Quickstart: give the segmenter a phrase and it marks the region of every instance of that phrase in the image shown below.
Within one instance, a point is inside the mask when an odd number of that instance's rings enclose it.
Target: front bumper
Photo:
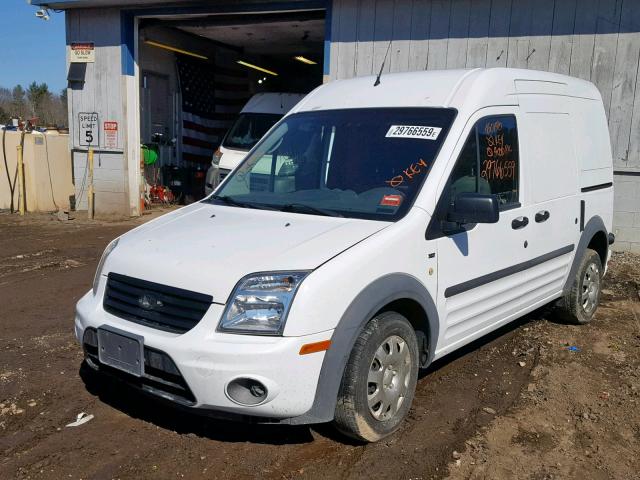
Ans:
[[[194,328],[183,334],[170,333],[128,321],[105,312],[102,307],[105,281],[103,277],[96,295],[89,292],[76,304],[75,335],[81,343],[86,329],[107,325],[144,337],[144,346],[167,355],[174,363],[192,395],[188,402],[178,402],[193,408],[213,410],[233,414],[279,420],[302,416],[312,408],[325,352],[319,352],[307,355],[299,355],[301,345],[331,339],[333,330],[299,337],[276,337],[224,334],[214,331],[225,306],[213,303],[203,318]],[[229,382],[239,377],[255,379],[264,384],[268,390],[267,398],[258,405],[249,406],[236,404],[226,395],[226,387]],[[161,390],[153,392],[162,397],[172,399]],[[125,379],[129,376],[124,373],[119,376]],[[137,378],[130,375],[132,382]]]

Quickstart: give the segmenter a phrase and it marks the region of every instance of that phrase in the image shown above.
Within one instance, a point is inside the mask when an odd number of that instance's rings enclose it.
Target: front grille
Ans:
[[[172,359],[164,352],[144,346],[144,372],[142,377],[136,377],[99,362],[97,329],[91,328],[86,328],[83,338],[83,345],[87,363],[93,368],[115,377],[147,392],[181,404],[190,406],[196,403],[196,399]]]
[[[111,272],[108,277],[103,306],[106,311],[114,315],[127,320],[162,330],[177,333],[184,333],[194,327],[203,317],[213,300],[212,296],[142,280]]]

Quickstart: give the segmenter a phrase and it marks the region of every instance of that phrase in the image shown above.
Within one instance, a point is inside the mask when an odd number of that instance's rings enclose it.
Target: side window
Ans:
[[[519,172],[517,130],[515,117],[511,115],[486,117],[480,120],[475,124],[468,137],[452,172],[445,193],[447,198],[446,203],[450,206],[454,205],[456,196],[462,193],[471,193],[494,194],[498,196],[501,209],[506,209],[518,203],[519,194],[518,183],[518,170]]]
[[[490,191],[481,193],[492,193],[499,197],[501,209],[517,204],[519,199],[519,186],[518,182],[519,166],[518,143],[516,120],[513,115],[489,117],[481,120],[475,125],[479,143],[479,166],[480,178],[484,180]]]
[[[427,234],[428,239],[443,235],[445,230],[449,234],[464,230],[453,224],[447,226],[447,213],[454,207],[456,197],[462,193],[470,193],[493,194],[498,196],[501,211],[519,205],[519,162],[517,128],[515,115],[499,115],[486,117],[478,121],[471,130],[455,164],[438,205],[436,217],[438,221],[433,223]]]
[[[479,184],[480,180],[478,169],[478,145],[476,132],[474,128],[470,133],[451,174],[448,186],[445,191],[447,195],[448,199],[447,203],[452,207],[457,196],[462,193],[473,193],[486,190],[485,188],[481,188]]]

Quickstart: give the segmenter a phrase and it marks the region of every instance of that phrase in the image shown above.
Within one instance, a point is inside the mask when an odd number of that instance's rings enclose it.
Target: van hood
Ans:
[[[117,246],[105,262],[103,275],[114,272],[145,280],[211,295],[215,303],[225,303],[235,285],[242,277],[255,272],[297,270],[312,270],[364,239],[391,224],[387,222],[319,216],[198,203],[161,217],[122,236]]]
[[[232,170],[246,157],[249,151],[247,151],[232,149],[222,146],[220,148],[222,155],[219,162],[219,167],[223,169]]]

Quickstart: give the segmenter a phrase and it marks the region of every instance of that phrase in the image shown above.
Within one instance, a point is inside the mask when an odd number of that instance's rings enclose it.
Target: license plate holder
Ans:
[[[116,328],[104,325],[97,329],[98,335],[98,356],[101,363],[138,377],[144,376],[144,337],[117,329]]]

